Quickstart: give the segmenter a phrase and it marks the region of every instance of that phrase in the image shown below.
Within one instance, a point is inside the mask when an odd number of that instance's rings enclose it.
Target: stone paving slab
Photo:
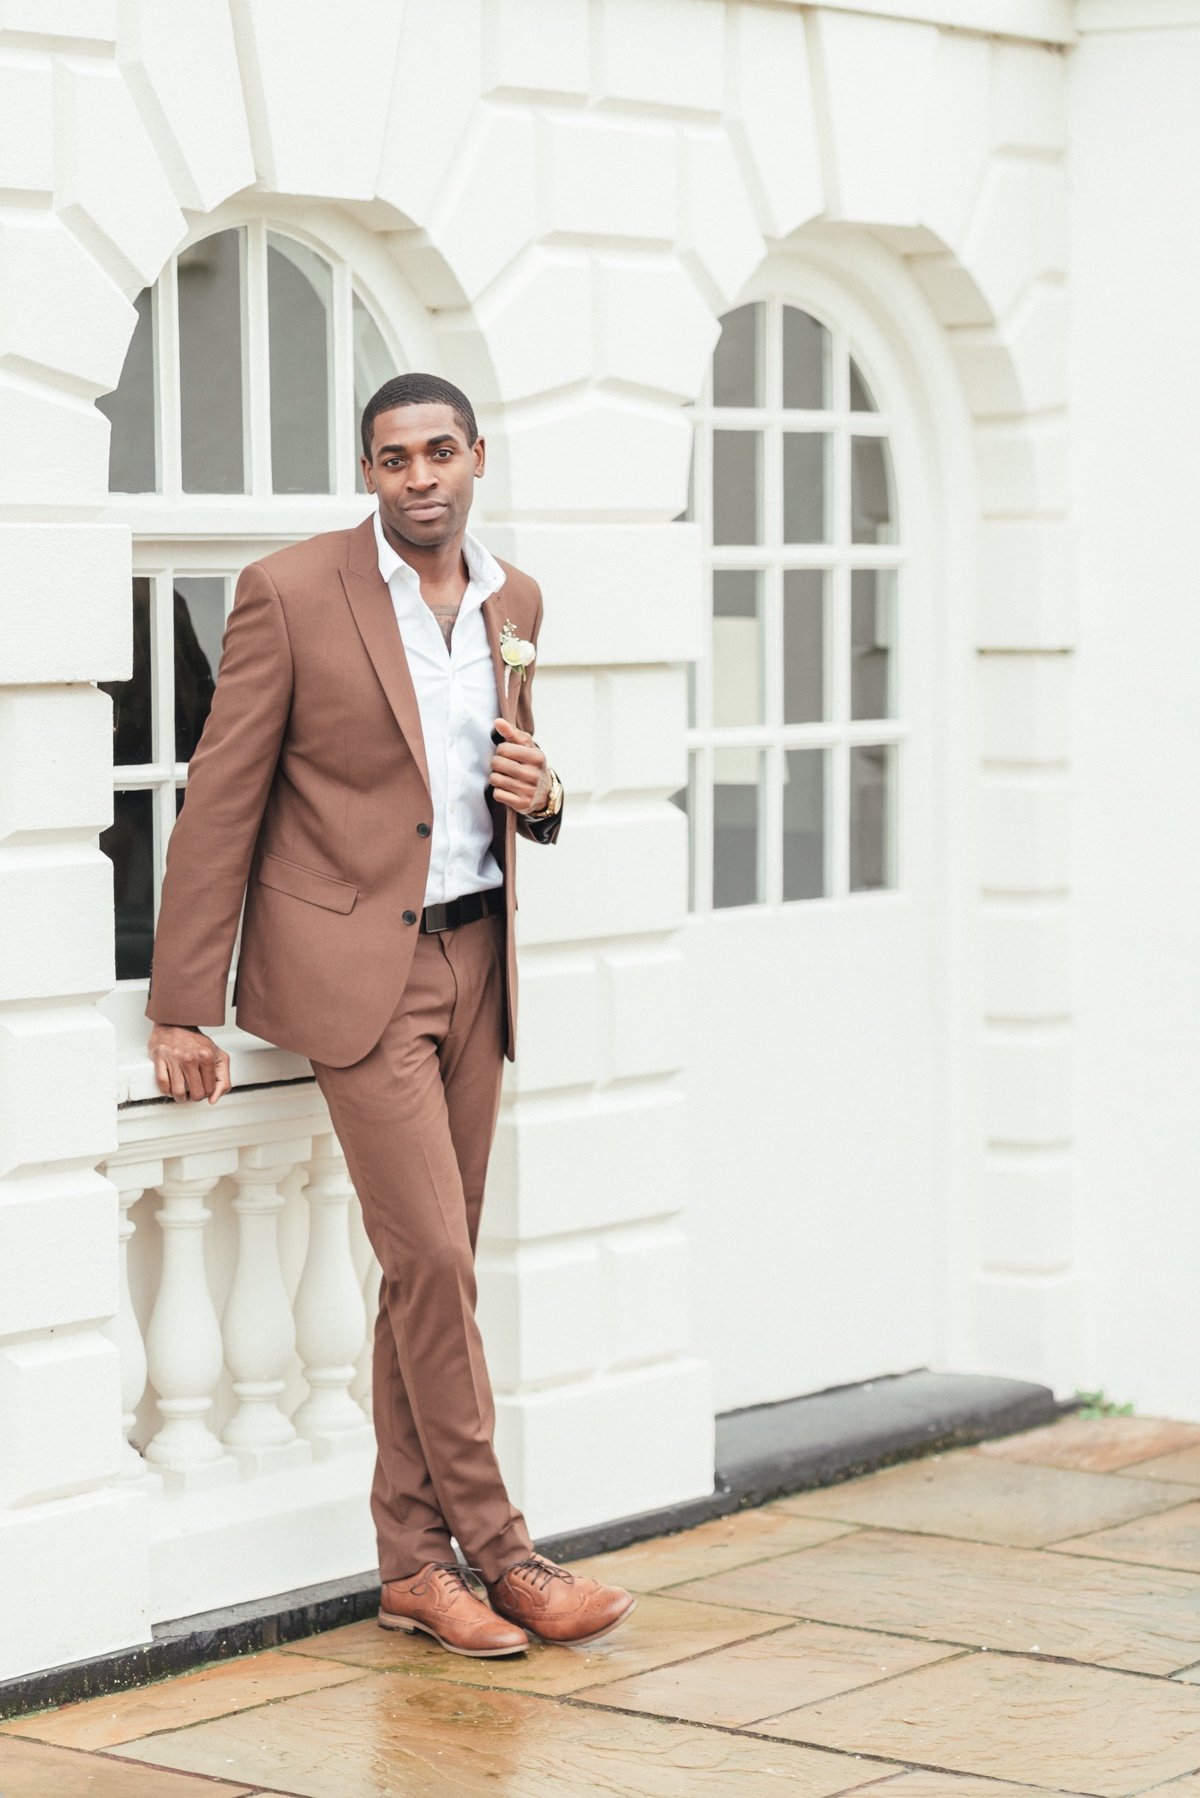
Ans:
[[[678,1598],[733,1606],[964,1646],[1050,1654],[1080,1661],[1164,1675],[1200,1661],[1200,1577],[1044,1552],[871,1530],[811,1549],[672,1588]]]
[[[1063,1786],[1103,1798],[1124,1798],[1193,1770],[1200,1761],[1200,1691],[1183,1690],[1173,1682],[1002,1655],[978,1655],[956,1659],[829,1702],[812,1705],[754,1729],[817,1745],[839,1745],[851,1739],[865,1752],[957,1772],[1011,1779],[1043,1787]]]
[[[82,1753],[33,1741],[10,1739],[0,1742],[0,1791],[4,1798],[245,1798],[249,1790],[259,1791],[259,1786],[164,1771],[161,1767],[143,1765],[96,1754]]]
[[[146,1740],[127,1751],[153,1763],[200,1773],[231,1765],[250,1780],[272,1781],[299,1798],[470,1798],[477,1794],[518,1794],[525,1798],[696,1798],[833,1798],[863,1784],[874,1769],[851,1757],[791,1744],[569,1705],[558,1706],[525,1694],[374,1674],[341,1688],[308,1695]]]
[[[163,1728],[206,1719],[325,1686],[344,1683],[362,1675],[359,1669],[336,1662],[269,1652],[222,1662],[161,1683],[73,1704],[0,1725],[0,1735],[30,1736],[45,1742],[80,1749],[98,1749],[121,1744]],[[0,1798],[9,1798],[1,1781]]]
[[[1200,1798],[1200,1498],[1200,1426],[1134,1418],[1061,1422],[1002,1444],[963,1449],[712,1522],[582,1564],[628,1583],[640,1597],[623,1629],[585,1650],[535,1645],[527,1656],[488,1663],[445,1655],[433,1642],[358,1623],[138,1689],[16,1719],[0,1728],[0,1798],[550,1798],[1099,1798]]]
[[[446,1655],[429,1636],[379,1628],[375,1622],[352,1625],[313,1639],[313,1652],[366,1669],[560,1697],[783,1627],[779,1618],[723,1605],[700,1604],[652,1594],[641,1596],[632,1617],[619,1630],[586,1648],[533,1643],[526,1654],[486,1660]],[[304,1645],[297,1643],[284,1652],[301,1657]]]
[[[958,1453],[902,1465],[831,1488],[779,1501],[779,1506],[796,1516],[925,1533],[1009,1546],[1035,1547],[1111,1527],[1200,1498],[1196,1486],[990,1459],[974,1453]]]
[[[980,1445],[975,1452],[986,1456],[1091,1472],[1110,1471],[1189,1448],[1200,1449],[1200,1424],[1139,1417],[1088,1419],[1070,1416],[1049,1427],[1031,1430]]]

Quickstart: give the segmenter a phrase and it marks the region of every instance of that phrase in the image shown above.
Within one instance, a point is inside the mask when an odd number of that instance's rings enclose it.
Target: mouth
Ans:
[[[418,522],[430,522],[440,517],[447,509],[444,502],[426,502],[409,506],[403,508],[405,515]]]

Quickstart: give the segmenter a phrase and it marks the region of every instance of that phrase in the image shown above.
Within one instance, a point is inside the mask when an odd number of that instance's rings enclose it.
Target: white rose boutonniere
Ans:
[[[506,666],[506,690],[514,669],[523,682],[526,677],[526,669],[535,660],[536,648],[532,642],[519,636],[512,622],[506,620],[501,630],[499,647],[502,659]]]

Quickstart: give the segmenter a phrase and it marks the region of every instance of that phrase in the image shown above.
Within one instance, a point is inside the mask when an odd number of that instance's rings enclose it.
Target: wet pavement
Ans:
[[[638,1591],[640,1604],[625,1627],[588,1650],[535,1646],[525,1657],[479,1662],[447,1655],[431,1642],[360,1623],[134,1690],[0,1724],[0,1798],[241,1798],[250,1793],[316,1798],[700,1798],[1092,1798],[1200,1798],[1200,1426],[1138,1418],[1070,1419],[1023,1436],[910,1463],[578,1564]]]

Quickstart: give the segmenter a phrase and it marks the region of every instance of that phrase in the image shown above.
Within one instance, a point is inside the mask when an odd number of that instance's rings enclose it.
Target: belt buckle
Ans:
[[[438,902],[423,909],[423,927],[427,934],[441,934],[451,927],[448,916],[449,908],[447,902]],[[435,915],[439,921],[433,922]]]

